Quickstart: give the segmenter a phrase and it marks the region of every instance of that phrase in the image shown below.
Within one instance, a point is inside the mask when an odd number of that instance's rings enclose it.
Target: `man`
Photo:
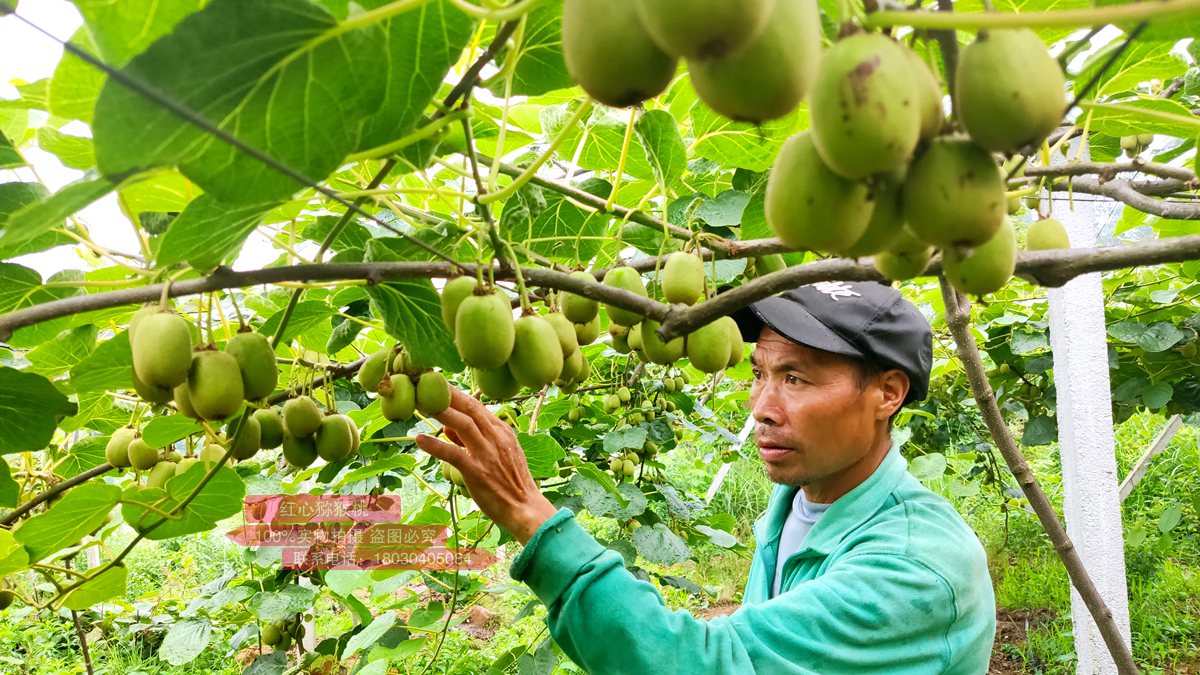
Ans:
[[[741,608],[729,616],[702,622],[684,611],[669,612],[655,588],[626,572],[620,555],[601,546],[575,522],[569,509],[557,510],[539,493],[512,431],[472,398],[455,390],[451,409],[439,418],[465,448],[423,435],[416,440],[422,449],[457,466],[479,507],[526,545],[511,567],[513,577],[528,584],[547,606],[550,631],[563,650],[589,673],[806,673],[972,674],[986,672],[994,635],[994,599],[984,553],[977,538],[948,503],[912,479],[889,433],[893,415],[905,404],[925,398],[931,363],[931,329],[918,310],[891,287],[873,283],[828,282],[807,286],[758,302],[735,316],[747,340],[756,340],[750,403],[760,455],[774,486],[766,514],[755,524],[756,548]]]

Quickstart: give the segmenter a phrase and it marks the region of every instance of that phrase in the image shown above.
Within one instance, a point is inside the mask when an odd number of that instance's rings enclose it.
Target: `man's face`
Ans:
[[[831,501],[866,478],[875,468],[886,432],[886,419],[903,399],[908,380],[896,370],[875,378],[860,387],[857,370],[849,358],[794,343],[768,327],[764,327],[751,357],[754,380],[750,395],[751,414],[755,420],[755,439],[769,477],[775,483],[805,487],[809,497],[822,501]],[[888,391],[898,377],[903,379],[903,392]]]

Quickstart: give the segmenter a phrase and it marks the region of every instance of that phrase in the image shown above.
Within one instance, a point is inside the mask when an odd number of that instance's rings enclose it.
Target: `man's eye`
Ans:
[[[754,379],[761,379],[761,370],[757,368],[752,368],[752,375]]]
[[[793,384],[799,384],[803,381],[799,377],[793,374],[788,374],[786,377],[786,383],[790,385]]]

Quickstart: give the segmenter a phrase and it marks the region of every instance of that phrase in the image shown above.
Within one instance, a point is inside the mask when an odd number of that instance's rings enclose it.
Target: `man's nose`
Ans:
[[[780,396],[778,388],[769,382],[765,381],[759,384],[758,390],[751,400],[751,413],[756,422],[763,425],[773,426],[782,422],[782,412]]]

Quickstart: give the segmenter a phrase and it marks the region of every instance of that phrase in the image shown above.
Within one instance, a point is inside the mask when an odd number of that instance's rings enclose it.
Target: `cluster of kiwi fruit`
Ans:
[[[277,414],[282,421],[281,433],[277,445],[282,445],[282,455],[289,465],[301,468],[311,466],[318,457],[329,463],[343,460],[358,452],[361,440],[358,428],[350,418],[344,414],[324,412],[310,396],[300,395],[287,400],[278,413],[271,409],[255,411],[253,418],[261,414],[264,418]]]
[[[298,613],[293,613],[282,619],[262,625],[260,631],[260,636],[263,644],[272,648],[277,651],[288,651],[294,642],[299,642],[305,636],[305,629],[303,625],[303,619],[311,620],[313,615],[302,615]]]
[[[744,355],[744,346],[737,323],[729,316],[721,317],[687,335],[664,342],[658,334],[659,323],[634,312],[616,307],[607,307],[613,348],[620,353],[635,353],[642,362],[664,365],[671,365],[686,357],[693,367],[705,373],[716,373],[741,361]],[[692,305],[706,297],[704,264],[699,255],[678,250],[667,257],[658,285],[660,299],[672,304]],[[642,276],[629,266],[616,266],[607,271],[603,281],[607,285],[649,298]],[[593,302],[580,297],[579,302]]]
[[[244,326],[219,351],[211,345],[193,351],[190,326],[185,319],[169,307],[154,305],[141,308],[131,318],[128,331],[133,360],[133,378],[136,391],[146,402],[163,404],[173,401],[181,414],[199,420],[212,421],[223,420],[235,414],[245,401],[258,401],[271,394],[277,385],[279,373],[274,352],[267,337]]]
[[[1155,135],[1150,133],[1125,136],[1120,137],[1119,144],[1122,150],[1130,157],[1135,157],[1150,146],[1153,143]]]
[[[450,386],[444,375],[436,370],[416,367],[406,351],[399,344],[392,348],[378,351],[367,357],[357,375],[358,382],[367,391],[380,394],[382,416],[391,421],[408,421],[417,412],[427,416],[438,415],[450,406],[451,397]]]

